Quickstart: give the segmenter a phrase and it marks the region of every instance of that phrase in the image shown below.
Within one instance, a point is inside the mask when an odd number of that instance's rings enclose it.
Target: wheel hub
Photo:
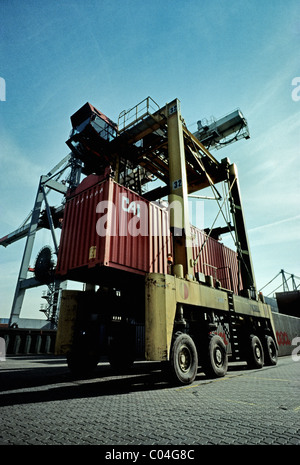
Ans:
[[[183,346],[180,351],[179,354],[179,365],[180,369],[184,372],[186,372],[189,370],[191,363],[191,355],[189,350],[188,347],[184,346]]]
[[[261,353],[260,348],[257,344],[255,347],[255,352],[257,359],[260,359],[261,357]]]
[[[221,350],[218,347],[215,352],[215,360],[218,366],[221,366],[223,362],[223,359]]]

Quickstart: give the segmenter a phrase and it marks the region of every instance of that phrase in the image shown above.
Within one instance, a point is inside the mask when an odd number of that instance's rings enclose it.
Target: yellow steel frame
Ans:
[[[135,142],[159,129],[168,132],[161,155],[156,161],[152,143],[137,162],[151,171],[158,165],[162,172],[161,176],[169,181],[169,204],[177,204],[179,208],[170,214],[170,225],[172,229],[174,241],[174,264],[173,269],[174,275],[167,275],[151,273],[147,275],[145,283],[145,352],[147,360],[169,360],[174,324],[178,305],[185,305],[194,306],[199,312],[214,311],[229,312],[228,291],[213,288],[195,281],[190,236],[190,228],[188,204],[188,193],[205,187],[207,180],[205,173],[205,164],[211,166],[210,178],[214,183],[227,178],[227,169],[219,163],[185,127],[180,111],[180,101],[176,99],[157,112],[131,127],[120,136],[120,142],[124,142],[128,147]],[[63,293],[57,337],[57,353],[67,353],[71,346],[74,333],[74,326],[77,315],[77,307],[78,293]],[[270,307],[262,302],[237,296],[233,296],[234,307],[236,314],[262,318],[270,320],[273,336],[276,342],[275,332]],[[114,154],[118,153],[117,139],[113,142],[116,144]],[[248,245],[245,232],[244,246],[246,250]],[[187,161],[187,156],[193,161],[189,167]],[[247,265],[251,268],[252,264],[249,257]],[[234,207],[241,208],[240,204]],[[161,139],[157,143],[162,144]]]
[[[79,298],[83,293],[82,291],[70,290],[63,290],[62,292],[59,318],[57,332],[55,346],[55,355],[67,355],[71,350],[74,338],[75,328],[78,316],[78,306]]]
[[[218,290],[199,283],[194,281],[190,281],[170,275],[152,273],[147,275],[146,282],[145,325],[145,354],[147,360],[169,360],[175,317],[178,304],[193,306],[200,312],[216,311],[221,312],[229,312],[228,292],[222,290]],[[260,301],[256,301],[238,296],[233,296],[234,305],[237,310],[236,314],[241,316],[246,315],[253,317],[270,320],[274,341],[276,341],[275,331],[270,306]]]

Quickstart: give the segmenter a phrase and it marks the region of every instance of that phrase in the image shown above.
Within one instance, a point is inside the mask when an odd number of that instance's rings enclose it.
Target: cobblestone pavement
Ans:
[[[256,445],[260,444],[277,445],[300,445],[300,362],[293,361],[291,357],[281,357],[277,366],[250,371],[241,365],[231,365],[226,377],[212,380],[200,373],[193,384],[188,386],[171,386],[165,379],[159,363],[145,362],[136,363],[130,373],[119,376],[115,375],[108,364],[99,364],[93,378],[76,379],[70,375],[64,359],[51,356],[35,356],[17,357],[13,356],[0,363],[0,445],[182,445]]]

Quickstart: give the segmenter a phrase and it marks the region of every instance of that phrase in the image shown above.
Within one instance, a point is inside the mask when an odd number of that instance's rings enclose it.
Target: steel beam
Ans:
[[[250,251],[250,247],[247,233],[241,198],[237,168],[235,164],[231,164],[228,169],[228,185],[230,194],[229,197],[232,217],[234,226],[239,263],[243,287],[243,295],[249,291],[251,298],[256,299],[256,284],[253,265]]]
[[[26,218],[25,222],[30,218],[29,222],[0,240],[0,245],[6,246],[26,236],[26,241],[20,268],[15,291],[10,317],[9,324],[18,323],[26,290],[38,286],[45,285],[34,278],[28,278],[27,276],[35,238],[36,232],[42,227],[39,221],[43,202],[45,202],[47,215],[56,253],[58,250],[58,244],[55,236],[53,223],[50,208],[47,199],[47,194],[49,190],[54,190],[64,195],[67,191],[67,186],[52,178],[57,177],[69,167],[71,167],[72,185],[74,188],[74,181],[78,184],[80,180],[81,166],[72,162],[72,154],[68,154],[45,175],[41,176],[40,179],[32,213]]]
[[[174,253],[174,264],[183,266],[184,275],[193,276],[191,240],[191,231],[189,217],[187,175],[186,171],[185,150],[181,115],[180,112],[180,101],[176,99],[167,106],[168,130],[168,145],[169,167],[169,189],[170,225],[173,233]]]
[[[25,294],[26,289],[22,285],[24,280],[26,280],[33,247],[39,219],[44,195],[41,188],[42,181],[43,175],[40,179],[33,210],[25,246],[22,260],[14,296],[10,318],[9,325],[11,325],[18,322],[19,317],[21,310]]]

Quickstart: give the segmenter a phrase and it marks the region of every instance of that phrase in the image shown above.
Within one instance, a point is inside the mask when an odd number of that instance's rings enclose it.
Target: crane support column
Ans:
[[[175,100],[166,106],[168,122],[168,146],[169,168],[169,193],[170,225],[173,236],[174,252],[174,265],[183,265],[183,271],[184,275],[193,276],[191,238],[191,231],[189,218],[188,201],[188,193],[185,154],[184,139],[182,125],[182,120],[180,112],[180,103],[178,99]]]
[[[36,233],[38,226],[38,221],[40,216],[41,208],[44,196],[41,188],[43,175],[40,180],[40,181],[32,214],[31,221],[26,241],[24,252],[20,269],[16,288],[9,323],[10,327],[14,323],[18,323],[19,316],[21,311],[22,305],[24,298],[26,289],[23,285],[27,278],[29,264],[31,256],[35,238]]]
[[[243,290],[242,294],[246,294],[250,291],[250,297],[254,299],[256,298],[256,285],[254,272],[250,250],[248,237],[246,229],[241,199],[237,167],[235,164],[231,164],[228,169],[228,180],[230,191],[230,198],[231,210],[234,223],[237,250],[238,254],[240,271],[243,285]]]

